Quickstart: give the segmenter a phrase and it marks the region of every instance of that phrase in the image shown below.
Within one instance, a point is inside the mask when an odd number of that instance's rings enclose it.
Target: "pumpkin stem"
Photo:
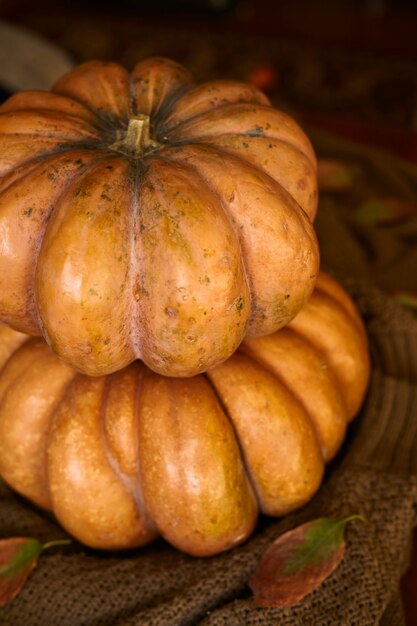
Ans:
[[[130,118],[128,124],[127,130],[121,132],[114,143],[109,147],[112,149],[136,156],[140,156],[149,149],[156,148],[159,144],[153,140],[150,135],[150,119],[148,115],[144,114],[139,114]]]

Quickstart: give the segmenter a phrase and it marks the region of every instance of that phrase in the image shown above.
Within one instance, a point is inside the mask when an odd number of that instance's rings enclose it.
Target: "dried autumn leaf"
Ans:
[[[285,533],[270,545],[262,556],[257,568],[249,579],[249,585],[253,593],[255,605],[261,607],[286,607],[296,603],[317,588],[336,568],[344,557],[345,549],[344,533],[346,524],[350,521],[356,519],[363,519],[357,514],[343,519],[321,518],[311,521]]]
[[[388,225],[393,223],[400,222],[412,216],[417,214],[417,203],[408,200],[404,200],[397,198],[385,197],[387,198],[372,198],[365,201],[360,204],[353,210],[352,215],[356,221],[366,224],[371,223],[381,225]]]
[[[26,581],[32,571],[36,566],[40,555],[44,550],[54,546],[70,543],[70,540],[61,540],[53,541],[43,544],[36,539],[19,537],[0,540],[0,608],[9,602],[19,593]]]

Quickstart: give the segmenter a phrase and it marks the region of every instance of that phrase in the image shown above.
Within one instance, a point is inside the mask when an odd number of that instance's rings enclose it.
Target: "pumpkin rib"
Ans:
[[[194,80],[190,72],[183,65],[164,57],[155,57],[140,61],[135,65],[130,75],[130,91],[135,93],[133,100],[134,106],[130,109],[136,113],[144,113],[151,114],[155,120],[162,115],[162,109],[166,110],[172,106],[182,94],[189,90],[194,84]],[[163,95],[156,104],[149,106],[149,102],[146,107],[144,102],[140,102],[137,91],[138,85],[141,84],[144,92],[141,95],[151,92],[155,95],[155,85],[158,81],[162,84]],[[150,87],[151,77],[153,81],[154,87]]]
[[[158,157],[151,160],[148,171],[141,181],[140,202],[141,223],[136,252],[139,270],[137,281],[139,316],[146,342],[140,356],[150,368],[165,375],[170,367],[171,376],[181,376],[187,362],[196,373],[210,366],[215,360],[226,358],[226,352],[235,350],[243,337],[249,308],[249,299],[239,245],[217,198],[191,168],[179,168],[172,160]],[[173,364],[165,348],[169,344],[177,363]],[[153,354],[155,341],[159,344],[159,361]],[[194,243],[204,237],[205,249]],[[177,351],[184,338],[187,350]],[[207,229],[209,221],[212,227]]]
[[[266,171],[266,169],[261,167],[261,165],[253,161],[249,161],[244,155],[230,151],[222,146],[213,141],[213,143],[207,142],[207,144],[204,138],[198,145],[216,148],[226,156],[227,155],[234,156],[247,166],[248,164],[259,172],[260,175],[267,180],[270,179],[273,185],[277,185],[282,193],[296,203],[301,211],[306,214],[306,215],[311,223],[312,221],[309,214],[288,189],[283,182],[274,177]],[[297,152],[302,156],[306,158],[303,152],[291,143],[287,141],[279,139],[277,141],[292,147]]]
[[[128,547],[143,545],[155,537],[144,524],[125,485],[119,481],[117,476],[109,463],[100,441],[99,402],[104,384],[103,377],[91,378],[78,374],[69,388],[64,402],[60,404],[51,429],[48,450],[48,471],[53,509],[55,516],[68,531],[91,547],[100,548],[106,545],[108,549],[119,549],[123,546]],[[65,486],[61,481],[65,476]]]
[[[251,85],[232,80],[213,80],[194,87],[176,101],[170,112],[165,119],[164,124],[165,129],[168,130],[178,126],[181,122],[187,122],[197,116],[227,104],[240,104],[244,103],[257,105],[260,104],[270,106],[270,102],[266,95]]]
[[[7,133],[1,132],[9,137],[13,136],[18,137],[25,137],[31,146],[40,137],[48,139],[52,139],[58,142],[61,141],[58,145],[65,149],[66,145],[62,140],[66,140],[71,149],[76,149],[82,147],[93,150],[106,150],[108,145],[112,143],[114,135],[113,125],[105,120],[100,120],[96,125],[91,124],[91,128],[95,133],[95,137],[93,134],[77,140],[66,136],[55,135],[53,136],[48,133],[45,135],[34,133],[17,132]],[[54,113],[61,118],[65,116],[69,122],[71,117],[75,119],[83,119],[61,113],[59,110],[52,111],[38,107],[36,110],[36,114],[40,113],[46,116],[49,116]],[[17,113],[28,114],[33,113],[32,109],[20,109]]]
[[[82,103],[73,99],[68,96],[63,96],[52,92],[36,90],[29,90],[13,94],[0,107],[0,112],[35,111],[40,110],[46,113],[50,112],[62,115],[70,115],[82,119],[95,128],[100,128],[99,124],[100,119],[93,110],[89,108],[87,103]]]
[[[251,296],[252,315],[247,332],[247,336],[254,336],[253,327],[257,328],[256,334],[268,334],[272,329],[262,327],[263,322],[262,297],[259,293],[261,283],[260,276],[256,276],[256,281],[252,278],[250,269],[259,267],[262,273],[265,269],[265,264],[255,263],[255,255],[249,263],[250,256],[245,238],[244,217],[243,212],[239,215],[233,213],[232,206],[236,191],[247,199],[248,188],[241,188],[244,177],[249,175],[254,179],[254,169],[265,188],[267,182],[270,189],[275,188],[276,192],[274,202],[281,201],[274,208],[279,207],[280,211],[286,210],[288,220],[290,215],[301,240],[303,235],[304,246],[303,251],[308,250],[310,257],[304,259],[304,263],[312,265],[311,254],[315,255],[316,262],[313,274],[309,276],[310,284],[310,290],[304,294],[303,301],[309,296],[314,286],[313,279],[318,271],[318,261],[319,253],[317,241],[312,225],[306,213],[284,188],[266,173],[248,163],[241,157],[229,154],[213,148],[213,146],[195,143],[191,146],[185,146],[182,150],[178,147],[173,151],[167,151],[163,154],[183,166],[185,164],[196,171],[221,202],[238,238],[245,261],[244,265],[249,289]],[[276,317],[269,321],[274,330],[281,327],[293,317],[293,313],[287,311],[288,304],[284,301],[281,309],[277,307]],[[228,193],[223,189],[218,191],[215,187],[219,182],[223,173],[233,171],[233,187],[232,198],[227,206],[225,199]],[[227,166],[218,166],[219,154],[225,156],[228,162]],[[277,279],[265,280],[265,288],[269,290],[272,285],[277,285]],[[300,273],[300,269],[296,268],[297,257],[293,256],[292,270]],[[248,235],[254,248],[253,230]],[[265,305],[271,308],[271,293]],[[294,304],[295,312],[299,311],[298,301]],[[281,259],[275,261],[277,266],[281,264]],[[233,163],[237,164],[238,168],[232,169]],[[257,287],[256,291],[251,287],[254,283]],[[256,327],[261,324],[261,331]],[[263,241],[260,249],[264,248]],[[291,252],[294,256],[294,247]],[[207,163],[207,151],[209,160]],[[201,153],[205,150],[206,154]]]
[[[4,369],[17,350],[28,341],[29,337],[25,334],[15,330],[3,324],[0,324],[0,376],[1,378],[1,373]]]
[[[220,135],[213,138],[208,136],[201,139],[198,143],[202,145],[213,146],[226,153],[240,158],[270,177],[284,188],[307,214],[312,223],[317,213],[317,201],[318,197],[316,181],[316,171],[313,165],[303,152],[296,147],[293,143],[283,139],[274,139],[275,144],[280,144],[287,149],[294,151],[298,159],[304,160],[303,167],[309,169],[309,172],[304,171],[302,174],[303,177],[298,179],[297,183],[293,182],[294,173],[289,174],[286,182],[291,184],[285,184],[278,166],[278,176],[273,174],[270,166],[269,168],[265,161],[261,165],[257,149],[252,152],[245,150],[243,154],[239,147],[234,148],[228,144],[228,138],[232,143],[234,138],[240,138],[243,147],[245,143],[250,149],[256,141],[256,144],[263,142],[267,143],[269,148],[273,148],[273,145],[268,137],[252,137],[252,142],[246,143],[246,136],[230,134],[228,135]],[[304,191],[304,185],[309,186],[305,182],[305,178],[309,179],[313,179],[313,184],[315,195],[314,201],[310,201],[312,208],[308,210],[304,203],[297,199],[296,194],[301,196],[301,192]],[[290,187],[294,185],[299,185],[300,187],[294,191],[290,191]],[[275,164],[280,160],[273,156],[270,160]]]
[[[15,236],[10,235],[11,239],[9,255],[13,254],[13,263],[9,272],[0,271],[0,305],[3,319],[17,329],[34,334],[39,334],[39,321],[35,297],[34,285],[38,261],[47,227],[55,208],[55,203],[65,194],[69,176],[79,180],[89,168],[88,158],[97,158],[93,152],[78,151],[71,157],[66,153],[58,153],[46,161],[42,159],[31,169],[0,193],[0,219],[6,219],[10,229],[14,228]],[[0,269],[8,261],[4,253],[0,258]],[[14,191],[17,185],[20,192],[20,198],[16,201]],[[7,307],[7,302],[13,302],[13,310]],[[75,159],[82,159],[85,163],[78,164]],[[39,192],[35,192],[38,183],[40,183]]]
[[[136,460],[137,474],[137,484],[135,494],[135,500],[137,504],[138,510],[141,516],[149,526],[154,528],[157,533],[155,521],[151,517],[147,508],[146,505],[143,489],[143,484],[141,476],[141,457],[139,453],[139,437],[137,437],[136,444],[136,448],[137,456]],[[135,408],[134,414],[135,418],[136,433],[139,433],[139,421],[140,403],[143,390],[145,369],[146,365],[139,368],[136,379]]]
[[[124,486],[128,494],[129,492],[136,505],[136,499],[133,491],[131,482],[127,476],[123,473],[117,460],[111,449],[105,430],[106,412],[110,387],[110,380],[111,376],[104,376],[104,382],[101,395],[99,399],[99,403],[98,416],[100,437],[101,447],[103,448],[107,462],[118,479]]]
[[[258,163],[248,160],[245,155],[238,151],[234,152],[221,144],[217,144],[214,139],[210,142],[210,136],[199,138],[190,141],[186,139],[166,147],[158,156],[162,158],[168,158],[173,161],[177,161],[176,156],[178,149],[191,147],[196,148],[208,149],[215,152],[216,150],[224,156],[240,162],[244,166],[255,170],[266,180],[270,180],[272,185],[278,185],[282,193],[286,194],[297,203],[298,207],[310,218],[309,214],[305,210],[289,191],[285,185],[270,174]],[[279,139],[278,141],[292,147],[296,151],[303,156],[305,156],[298,148],[289,142]],[[193,164],[188,163],[186,164],[198,171],[198,162],[194,160]],[[206,180],[203,181],[208,184]]]
[[[140,458],[138,454],[136,458],[137,466],[137,471],[134,479],[126,474],[122,469],[111,447],[106,431],[105,425],[107,421],[106,414],[108,407],[109,394],[112,376],[106,376],[99,405],[99,418],[101,443],[107,460],[114,473],[130,495],[134,503],[139,517],[150,530],[156,526],[150,516],[145,504],[140,476]],[[140,391],[143,375],[142,368],[139,368],[137,379],[140,379],[136,386],[135,403],[135,418],[136,426],[138,423],[138,408],[137,403],[140,395]]]
[[[248,453],[245,449],[239,433],[239,428],[236,420],[232,418],[230,412],[225,403],[215,383],[211,377],[211,370],[205,373],[205,378],[212,388],[220,405],[234,432],[236,441],[240,451],[241,459],[258,506],[259,512],[268,515],[278,515],[269,510],[261,491],[261,487],[256,477],[250,461],[248,457]],[[263,364],[252,355],[250,357],[259,369],[264,369],[269,371],[274,377],[278,381],[284,386],[285,382],[279,379],[278,375]],[[320,450],[323,466],[326,461],[319,445],[319,440],[314,423],[305,409],[306,417],[313,428],[317,437],[317,445]],[[282,509],[280,515],[289,514],[295,505],[291,504],[285,512],[281,505]],[[240,347],[236,353],[247,355]],[[303,406],[299,399],[296,398],[298,403]],[[315,493],[319,485],[319,482],[314,490]],[[303,506],[299,502],[296,507]],[[221,368],[222,364],[217,367]]]
[[[307,338],[288,327],[270,335],[242,341],[240,350],[267,369],[290,390],[304,408],[316,432],[324,461],[328,462],[336,455],[345,436],[348,422],[347,408],[340,384],[331,366],[326,361],[325,356],[319,348],[319,341],[315,346]],[[323,375],[321,368],[313,369],[312,364],[317,365],[319,358],[326,367]],[[289,344],[286,349],[282,352],[281,342]],[[274,353],[277,349],[281,356],[274,357]],[[291,350],[297,354],[295,362]],[[310,384],[314,380],[314,387],[310,390]],[[320,375],[326,377],[320,381]],[[301,381],[296,377],[301,376]]]
[[[319,487],[323,474],[324,462],[316,432],[308,415],[300,402],[291,393],[279,379],[259,362],[238,351],[225,362],[209,371],[208,375],[219,388],[218,393],[224,395],[223,402],[226,406],[229,420],[234,426],[242,448],[247,447],[247,456],[244,456],[248,474],[256,485],[255,492],[257,496],[260,509],[263,513],[276,516],[286,514],[305,503]],[[272,447],[275,452],[264,458],[265,450]],[[308,482],[303,472],[311,475]],[[276,457],[279,448],[281,457]]]
[[[12,448],[15,452],[13,460],[20,459],[16,466],[21,474],[16,485],[16,480],[9,481],[10,471],[14,472],[12,466],[3,468],[2,474],[6,481],[11,483],[15,489],[24,496],[34,501],[44,509],[51,509],[48,486],[46,480],[47,476],[44,455],[46,448],[51,417],[65,394],[56,395],[57,389],[48,388],[47,393],[47,401],[51,401],[51,405],[45,413],[45,402],[41,391],[37,390],[37,397],[42,399],[39,410],[36,404],[34,409],[25,411],[24,415],[18,413],[15,425],[19,430],[23,428],[30,445],[32,454],[25,453],[23,457],[18,443],[16,448],[12,445],[17,433],[12,433],[12,442],[9,441],[10,431],[1,441],[5,450]],[[43,384],[40,372],[44,373],[46,368],[53,366],[53,381],[57,381],[56,358],[41,339],[29,338],[15,353],[16,358],[11,362],[9,369],[13,371],[2,370],[2,376],[6,375],[6,386],[3,377],[0,384],[2,388],[0,393],[2,409],[7,398],[19,404],[22,397],[22,380],[28,386],[32,379]],[[43,423],[44,429],[44,445],[37,445],[35,440],[35,449],[31,438],[34,415],[38,426]],[[43,479],[35,481],[37,491],[39,484],[42,488],[36,492],[30,490],[27,474],[28,466],[37,467]],[[72,367],[59,361],[59,369],[72,377],[74,372]],[[20,433],[19,439],[25,444],[24,436]],[[8,455],[1,454],[2,463]],[[41,456],[33,457],[34,450]],[[34,477],[29,477],[29,484],[34,481]],[[70,383],[71,379],[64,386],[64,391]]]
[[[19,173],[20,169],[25,170],[22,174],[21,177],[24,178],[32,172],[37,167],[43,164],[47,164],[53,158],[66,155],[71,156],[75,152],[81,151],[87,153],[93,152],[96,148],[96,146],[91,146],[80,143],[75,145],[67,146],[61,146],[55,150],[37,155],[29,159],[16,164],[10,171],[0,175],[0,196],[8,187],[21,179]],[[104,155],[104,157],[100,152],[100,156],[96,156],[96,161],[112,158],[115,153],[111,153],[112,157]],[[11,179],[9,184],[7,184],[7,178]],[[6,187],[1,187],[6,181]],[[26,171],[26,168],[30,168],[30,171]]]
[[[152,127],[153,127],[155,136],[160,136],[161,134],[159,130],[159,126],[163,125],[163,121],[167,114],[180,98],[188,92],[193,86],[187,85],[179,86],[176,91],[172,92],[166,96],[164,102],[160,104],[156,111],[152,113],[152,120],[153,122]],[[140,108],[137,107],[136,109],[138,113],[142,112]],[[163,136],[162,140],[166,139]]]
[[[30,175],[34,170],[44,162],[44,155],[40,155],[32,158],[30,161],[25,161],[0,177],[0,202],[1,200],[1,195],[9,189],[13,184],[18,183],[23,179]],[[54,156],[58,152],[53,152],[50,156]]]
[[[81,177],[74,180],[57,202],[43,238],[36,271],[36,298],[43,331],[53,349],[84,372],[96,375],[109,373],[108,361],[112,361],[113,371],[134,360],[135,352],[129,335],[131,311],[133,306],[132,295],[125,290],[129,280],[129,267],[127,256],[129,252],[129,239],[123,235],[130,232],[130,203],[133,180],[128,181],[124,175],[130,166],[129,161],[116,154],[110,158],[94,162]],[[92,220],[98,225],[96,235],[87,227]],[[94,327],[94,320],[100,318],[100,333]],[[90,212],[91,201],[96,210]],[[74,245],[66,246],[68,238]],[[86,273],[86,266],[94,268]],[[113,269],[108,268],[115,261]],[[74,239],[75,228],[78,234]]]
[[[215,153],[216,150],[224,156],[241,163],[242,167],[250,168],[257,171],[262,178],[269,180],[272,186],[276,185],[283,194],[287,195],[290,200],[295,202],[299,210],[303,212],[310,222],[310,216],[283,184],[266,171],[257,163],[248,161],[245,156],[237,152],[233,152],[214,142],[209,141],[209,137],[198,139],[191,141],[184,140],[173,145],[168,147],[162,152],[158,156],[169,159],[175,162],[180,162],[183,166],[185,161],[176,159],[180,149],[189,147],[200,149],[207,149]],[[187,165],[200,173],[198,168],[199,164],[196,159],[192,164],[187,161]],[[201,175],[206,185],[210,186],[213,191],[220,199],[220,194],[215,190],[213,186],[208,183],[205,177]],[[290,143],[283,140],[276,140],[288,144],[301,154],[301,151]]]
[[[45,480],[44,489],[47,493],[49,502],[47,509],[53,513],[52,498],[50,487],[50,483],[48,471],[48,447],[55,418],[59,408],[67,395],[76,378],[79,374],[74,370],[74,374],[67,384],[62,390],[60,397],[53,407],[49,415],[47,428],[45,438],[45,444],[43,452],[43,463]]]
[[[262,136],[274,140],[286,140],[303,153],[311,161],[312,165],[316,170],[316,158],[310,142],[305,134],[294,120],[282,112],[267,106],[260,105],[238,104],[233,103],[220,106],[203,114],[199,114],[181,123],[169,130],[159,128],[158,140],[162,134],[175,141],[176,136],[186,141],[199,140],[206,136],[213,137],[229,133],[244,136],[250,141],[251,136]],[[277,124],[276,133],[271,134],[272,122],[275,116]],[[265,129],[260,124],[265,124]]]
[[[227,209],[227,206],[225,202],[224,197],[200,172],[195,162],[186,161],[182,160],[180,161],[175,158],[176,154],[174,149],[173,155],[169,149],[167,151],[157,156],[174,164],[180,163],[182,168],[187,169],[200,177],[201,181],[201,185],[205,186],[217,199],[228,222],[231,228],[234,233],[240,249],[240,253],[242,254],[241,243],[237,226],[231,217],[230,213]],[[193,145],[200,146],[200,142],[197,142]],[[247,282],[249,278],[246,273]],[[244,159],[240,160],[244,163]]]
[[[109,134],[114,132],[114,124],[116,123],[125,124],[127,128],[128,117],[118,117],[109,113],[97,109],[90,105],[88,101],[76,96],[75,94],[70,96],[56,91],[55,92],[54,87],[50,93],[58,97],[67,99],[68,101],[73,102],[83,107],[96,118],[97,122],[94,124],[94,128],[97,128],[101,133],[105,132]]]
[[[150,372],[146,378],[144,400],[141,409],[139,430],[146,503],[161,535],[177,547],[197,556],[207,556],[231,547],[243,541],[252,531],[258,515],[257,504],[242,462],[236,440],[229,421],[224,414],[204,376],[176,379],[159,376]],[[154,401],[155,393],[159,400],[159,408],[155,407]]]
[[[338,301],[322,291],[316,290],[301,312],[289,323],[289,327],[307,339],[320,350],[324,353],[326,359],[332,366],[345,398],[348,411],[348,423],[352,420],[358,409],[364,390],[367,386],[369,374],[369,356],[366,343],[362,334],[348,313]],[[344,345],[344,351],[334,351],[334,345]],[[364,376],[356,375],[359,367]],[[353,380],[357,382],[353,387]],[[342,355],[343,361],[339,360]]]
[[[136,242],[140,233],[140,200],[141,174],[144,176],[145,166],[139,162],[135,162],[131,167],[133,170],[132,182],[133,182],[131,211],[132,227],[130,238],[130,260],[127,280],[130,292],[132,293],[135,300],[140,297],[137,287],[137,278],[140,274],[139,261],[136,248]],[[131,347],[137,359],[141,357],[143,350],[143,343],[144,339],[139,322],[140,314],[132,316],[132,321],[130,333]]]
[[[57,80],[52,87],[52,92],[60,95],[66,96],[85,104],[97,114],[105,119],[127,119],[130,113],[129,106],[130,102],[129,95],[129,72],[119,64],[107,61],[101,61],[92,60],[81,64]]]
[[[211,388],[225,416],[229,422],[234,434],[235,439],[240,453],[240,457],[247,474],[248,480],[257,504],[258,510],[261,511],[261,498],[259,488],[252,473],[247,456],[238,433],[237,427],[235,423],[231,418],[225,403],[210,375],[210,370],[202,374]]]
[[[24,354],[39,340],[26,337],[26,340],[15,350],[1,367],[0,394],[0,404],[3,405],[5,398],[20,395],[14,390],[21,385],[21,379],[30,371],[38,359],[38,353],[33,354],[29,352],[29,361],[26,360],[23,364],[18,361],[21,359],[22,352]],[[16,485],[15,480],[10,480],[9,475],[13,468],[4,466],[4,455],[0,454],[1,477],[17,491],[28,498],[33,498],[33,494],[27,494],[22,492]],[[5,386],[3,377],[8,365],[8,370],[15,369],[12,376],[7,372],[9,376],[9,380],[7,380],[7,386]],[[0,443],[10,449],[8,438],[9,432],[7,436],[1,439]],[[0,434],[2,430],[2,421],[0,418]],[[37,497],[34,501],[38,504]]]
[[[41,112],[37,108],[36,112],[32,110],[24,110],[0,112],[0,133],[4,135],[15,135],[27,137],[29,144],[39,137],[44,137],[74,142],[83,141],[91,141],[96,142],[101,140],[98,133],[98,129],[93,127],[90,123],[77,116],[58,112],[55,114],[50,111]]]
[[[247,159],[245,154],[237,150],[228,149],[224,144],[216,142],[216,137],[206,136],[191,140],[185,139],[172,143],[161,151],[159,156],[176,160],[175,156],[177,151],[183,148],[187,149],[188,147],[208,149],[215,151],[216,150],[223,155],[240,161],[242,165],[249,166],[253,169],[259,172],[260,175],[266,179],[270,179],[272,183],[278,185],[282,191],[295,201],[301,210],[306,214],[310,221],[312,221],[310,215],[291,193],[285,185],[271,174],[256,161]],[[289,141],[282,139],[272,139],[275,141],[287,145],[300,155],[306,159],[313,171],[313,166],[304,153],[299,148]],[[246,139],[246,135],[238,135],[230,133],[229,137],[238,136]],[[218,137],[224,137],[229,136],[221,134]],[[261,138],[270,141],[268,137]],[[196,168],[199,166],[194,164]]]
[[[18,384],[20,378],[24,375],[25,371],[30,371],[32,366],[37,359],[37,355],[32,355],[32,359],[30,361],[25,367],[23,371],[21,370],[17,371],[11,382],[7,385],[7,391],[13,387],[13,385]],[[27,347],[30,343],[34,343],[40,341],[36,338],[28,338],[28,340],[21,345],[13,354],[19,358],[19,355],[22,350],[27,349]],[[4,401],[3,400],[3,395],[5,391],[0,389],[0,402]],[[10,361],[10,357],[2,367],[2,372],[6,366]]]
[[[230,213],[227,208],[223,195],[201,174],[195,162],[191,163],[188,161],[180,161],[182,167],[187,168],[191,171],[200,176],[203,185],[210,190],[210,191],[218,200],[219,204],[222,208],[222,210],[234,234],[240,250],[241,258],[243,258],[241,238],[239,235],[239,230],[237,225],[231,217]],[[253,286],[253,282],[247,271],[245,263],[242,263],[242,268],[247,285],[251,300],[251,307],[252,305],[252,300],[254,291]],[[175,159],[175,151],[172,155],[168,149],[167,154],[160,155],[161,157],[173,163],[178,163],[177,159]],[[200,145],[196,143],[195,145]]]
[[[52,139],[44,139],[44,145],[47,144],[49,149],[38,152],[34,155],[33,152],[28,153],[26,146],[19,151],[23,154],[18,154],[18,158],[6,164],[2,172],[0,168],[0,180],[12,173],[15,168],[19,168],[27,164],[30,167],[34,160],[48,159],[62,153],[70,153],[75,150],[82,150],[91,151],[95,150],[99,147],[101,147],[101,143],[94,144],[86,142],[80,142],[75,145],[70,143],[66,144],[61,143]],[[0,138],[0,153],[2,149],[1,146],[1,135]],[[18,138],[24,135],[14,135]],[[27,159],[26,157],[27,153],[31,155]],[[10,141],[10,136],[8,138]]]
[[[349,296],[339,283],[328,274],[323,272],[322,272],[317,276],[316,288],[318,292],[322,292],[337,301],[340,305],[350,317],[352,321],[357,327],[358,330],[361,334],[365,343],[368,341],[364,324],[360,315]]]

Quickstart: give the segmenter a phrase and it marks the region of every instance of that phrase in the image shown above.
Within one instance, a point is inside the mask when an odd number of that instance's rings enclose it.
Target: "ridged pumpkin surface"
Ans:
[[[312,291],[318,268],[318,247],[311,223],[317,206],[316,163],[311,144],[293,119],[271,107],[266,97],[254,87],[231,81],[214,81],[196,87],[184,67],[165,59],[156,58],[140,62],[130,73],[117,64],[88,61],[58,81],[51,92],[22,92],[11,97],[0,109],[0,319],[19,331],[44,337],[58,355],[84,373],[98,375],[114,372],[140,357],[151,369],[168,376],[189,376],[212,367],[232,354],[244,336],[265,335],[278,329],[294,317]]]
[[[363,325],[346,293],[331,279],[321,275],[318,288],[290,326],[267,337],[249,340],[228,361],[206,373],[188,379],[162,377],[138,362],[106,377],[86,377],[58,359],[41,339],[27,337],[3,326],[0,331],[0,474],[14,489],[40,506],[52,511],[64,527],[80,541],[95,548],[118,549],[144,545],[160,535],[179,549],[195,555],[213,555],[246,540],[253,529],[260,511],[272,516],[281,516],[306,503],[320,486],[326,461],[334,457],[343,440],[348,421],[357,413],[367,386],[370,367]]]

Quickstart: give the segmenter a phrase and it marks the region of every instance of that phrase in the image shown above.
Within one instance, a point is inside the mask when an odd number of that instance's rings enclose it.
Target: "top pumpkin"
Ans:
[[[159,374],[174,376],[190,376],[218,364],[232,354],[245,336],[268,334],[283,326],[296,315],[313,289],[318,267],[318,248],[312,224],[317,202],[316,163],[311,144],[297,124],[287,115],[272,108],[265,96],[254,87],[231,81],[214,81],[196,87],[185,68],[167,59],[155,58],[139,62],[130,74],[118,64],[93,61],[83,64],[59,80],[50,92],[27,91],[16,94],[0,107],[0,320],[28,334],[43,334],[56,353],[87,375],[115,372],[138,357]]]

